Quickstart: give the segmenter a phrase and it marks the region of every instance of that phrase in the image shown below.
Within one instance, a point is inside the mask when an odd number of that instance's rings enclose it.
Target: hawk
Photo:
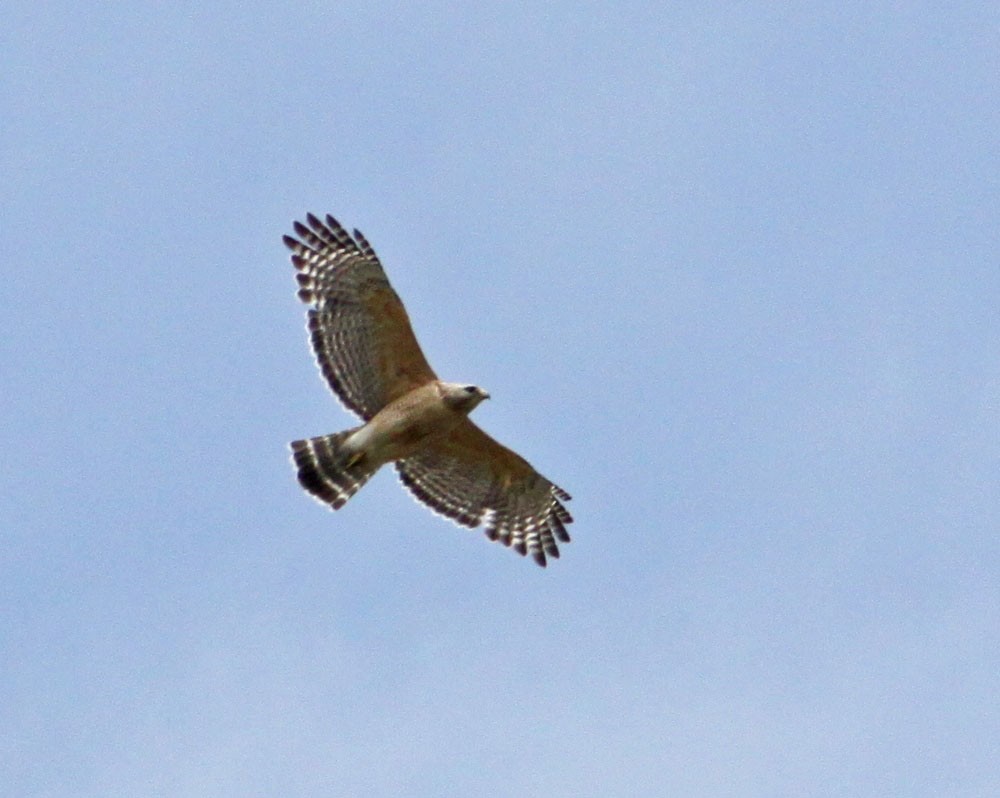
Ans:
[[[402,484],[423,504],[460,525],[472,528],[482,525],[488,537],[533,558],[541,567],[560,554],[557,543],[570,541],[566,527],[573,519],[562,503],[571,496],[536,471],[524,458],[494,440],[469,419],[469,413],[490,395],[478,386],[440,381],[421,351],[400,298],[394,291],[372,246],[356,228],[351,235],[329,214],[324,221],[308,213],[306,223],[294,222],[295,237],[283,236],[296,271],[299,299],[309,306],[307,326],[319,368],[335,395],[365,423],[335,434],[294,441],[290,445],[300,484],[316,499],[338,510],[386,463],[393,462]]]

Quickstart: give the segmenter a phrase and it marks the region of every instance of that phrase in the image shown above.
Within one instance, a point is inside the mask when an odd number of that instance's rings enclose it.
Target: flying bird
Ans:
[[[319,368],[334,394],[365,423],[338,433],[294,441],[290,445],[300,484],[316,499],[338,510],[385,464],[392,462],[402,483],[422,504],[469,529],[482,525],[488,537],[533,558],[541,567],[560,554],[557,543],[570,541],[566,527],[573,519],[562,503],[571,496],[536,471],[524,458],[496,441],[470,420],[469,413],[490,395],[479,386],[440,381],[419,347],[403,304],[391,286],[376,253],[358,229],[349,234],[331,215],[322,220],[308,213],[306,223],[294,222],[295,237],[286,235],[282,240],[292,252],[301,301],[309,306],[307,328]]]

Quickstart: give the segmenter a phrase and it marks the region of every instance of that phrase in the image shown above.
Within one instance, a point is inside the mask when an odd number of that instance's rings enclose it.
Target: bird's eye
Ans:
[[[477,390],[475,386],[465,386],[464,389],[465,392],[471,394],[476,392]]]

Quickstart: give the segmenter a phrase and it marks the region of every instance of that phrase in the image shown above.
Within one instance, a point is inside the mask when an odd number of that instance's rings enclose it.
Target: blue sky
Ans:
[[[411,4],[13,4],[5,11],[0,135],[2,312],[0,623],[0,791],[18,796],[527,796],[988,796],[1000,792],[1000,86],[1000,12],[989,3]],[[492,392],[474,418],[573,494],[574,540],[546,571],[424,510],[385,472],[335,515],[312,502],[295,483],[286,442],[352,424],[317,376],[282,235],[309,210],[363,229],[381,256],[437,373]]]

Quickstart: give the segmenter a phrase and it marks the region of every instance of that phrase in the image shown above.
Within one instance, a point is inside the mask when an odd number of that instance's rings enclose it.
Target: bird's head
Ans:
[[[444,383],[443,388],[443,400],[450,406],[466,414],[471,412],[482,400],[490,398],[489,394],[479,386],[457,383]]]

